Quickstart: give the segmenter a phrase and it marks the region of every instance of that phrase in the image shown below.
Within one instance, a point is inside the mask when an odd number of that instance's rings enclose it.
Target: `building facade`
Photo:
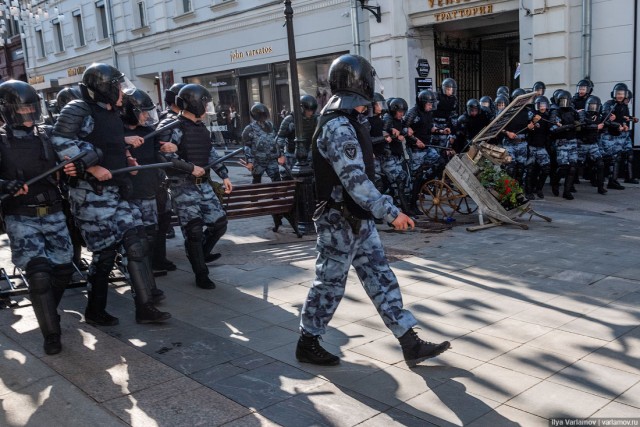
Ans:
[[[625,82],[632,88],[638,88],[637,70],[640,65],[638,1],[624,0],[293,0],[295,37],[301,94],[313,94],[322,104],[330,94],[326,81],[328,66],[339,54],[358,51],[371,60],[380,78],[386,96],[401,96],[411,103],[418,89],[430,87],[438,88],[445,77],[457,79],[461,105],[469,98],[495,94],[497,86],[530,88],[536,80],[546,82],[549,94],[558,87],[574,91],[577,81],[588,75],[595,83],[595,94],[606,100],[615,82]],[[164,90],[175,82],[198,82],[212,91],[218,112],[217,121],[229,124],[233,113],[239,113],[240,120],[234,127],[243,127],[248,121],[248,111],[253,102],[263,102],[270,108],[274,122],[279,122],[279,112],[292,109],[288,86],[288,48],[282,0],[60,0],[48,20],[25,19],[23,28],[28,80],[49,100],[62,87],[78,83],[85,67],[94,62],[107,62],[121,69],[137,85],[161,103]],[[381,22],[361,4],[373,9],[379,6]],[[635,135],[635,144],[640,146],[639,135]],[[42,1],[31,8],[48,5]]]

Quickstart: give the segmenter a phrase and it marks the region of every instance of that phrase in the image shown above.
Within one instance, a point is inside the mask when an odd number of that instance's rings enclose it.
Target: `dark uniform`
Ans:
[[[91,324],[108,326],[117,324],[119,320],[106,312],[109,277],[118,251],[122,248],[127,259],[127,269],[130,277],[136,309],[136,322],[141,323],[152,323],[165,321],[171,317],[169,313],[160,312],[153,304],[151,290],[155,285],[155,279],[145,260],[149,250],[145,231],[135,209],[126,199],[130,196],[131,182],[128,175],[116,175],[99,182],[88,169],[95,166],[91,171],[106,179],[111,170],[127,167],[127,150],[124,140],[124,129],[120,114],[115,108],[120,102],[123,92],[122,85],[127,83],[134,88],[122,73],[107,64],[93,64],[84,71],[81,89],[84,99],[71,101],[61,112],[53,131],[52,142],[60,159],[74,156],[82,150],[90,153],[74,164],[77,175],[72,183],[69,195],[73,214],[89,250],[94,253],[88,276],[89,297],[84,319]]]
[[[281,181],[278,164],[278,159],[284,155],[281,151],[275,137],[274,125],[269,119],[269,112],[266,106],[260,103],[256,103],[251,108],[250,113],[253,120],[250,124],[245,127],[242,134],[246,163],[252,165],[252,174],[253,178],[252,183],[260,183],[265,172],[273,182]]]
[[[529,113],[530,128],[527,133],[528,155],[526,166],[526,173],[525,192],[526,196],[529,200],[533,200],[536,196],[541,199],[545,197],[542,190],[549,174],[550,166],[550,159],[547,149],[549,142],[551,124],[550,120],[551,116],[549,111],[550,103],[548,99],[543,96],[535,97],[534,104],[534,110]]]
[[[406,361],[410,364],[438,355],[450,347],[449,343],[434,344],[421,341],[413,329],[417,322],[412,314],[403,308],[402,297],[397,280],[386,259],[373,218],[378,218],[405,225],[412,222],[393,205],[390,198],[379,193],[373,184],[374,170],[372,146],[367,127],[362,125],[358,119],[358,108],[370,104],[373,97],[374,70],[364,58],[353,55],[343,55],[333,62],[329,71],[329,80],[333,96],[323,111],[312,147],[319,207],[314,216],[318,236],[317,247],[316,277],[301,311],[301,337],[295,350],[298,361],[324,365],[337,365],[340,358],[327,352],[319,343],[319,336],[326,332],[326,328],[343,296],[349,267],[353,265],[365,289],[386,325],[400,341]],[[345,74],[350,74],[353,78],[346,78]]]
[[[293,114],[286,116],[280,126],[276,139],[281,153],[284,153],[286,164],[285,173],[281,175],[286,179],[294,179],[291,175],[291,170],[296,163],[295,128],[295,120]],[[302,137],[305,142],[305,152],[300,154],[303,158],[307,157],[309,161],[311,158],[311,152],[310,148],[311,140],[317,124],[318,117],[315,113],[318,106],[317,102],[313,96],[309,95],[303,95],[300,99],[300,106],[302,117]],[[312,112],[312,115],[308,117],[306,111]]]
[[[571,200],[574,198],[571,191],[577,170],[578,153],[577,148],[578,144],[577,135],[577,129],[581,123],[581,117],[573,107],[571,103],[571,94],[566,91],[562,91],[556,96],[556,100],[558,108],[552,111],[551,121],[553,124],[550,130],[555,136],[556,155],[558,167],[557,175],[554,176],[551,184],[554,195],[559,195],[559,180],[564,177],[564,188],[562,196],[566,199]]]
[[[0,111],[5,124],[0,130],[0,193],[13,195],[2,202],[2,211],[11,250],[12,263],[25,271],[29,286],[29,294],[39,326],[44,338],[44,349],[47,354],[55,354],[61,352],[60,333],[60,319],[57,313],[57,307],[73,272],[72,263],[72,247],[62,208],[62,197],[55,178],[51,176],[31,184],[26,194],[14,196],[23,186],[26,181],[55,166],[57,158],[44,127],[33,126],[40,115],[39,97],[31,86],[22,81],[10,80],[0,85]]]
[[[410,213],[409,204],[406,197],[406,193],[411,187],[410,175],[406,172],[405,162],[411,160],[405,157],[405,145],[408,138],[408,131],[403,122],[402,117],[409,107],[403,98],[395,98],[389,102],[389,112],[384,115],[383,120],[384,124],[383,131],[391,136],[391,142],[385,145],[384,153],[380,158],[381,171],[388,181],[404,213]]]
[[[598,189],[598,194],[606,194],[607,190],[604,187],[604,160],[598,143],[600,131],[605,127],[602,122],[601,109],[601,100],[596,96],[590,96],[585,104],[585,108],[581,113],[583,124],[582,123],[581,142],[578,148],[578,163],[584,165],[588,162],[593,166],[593,170],[591,174],[591,181]]]

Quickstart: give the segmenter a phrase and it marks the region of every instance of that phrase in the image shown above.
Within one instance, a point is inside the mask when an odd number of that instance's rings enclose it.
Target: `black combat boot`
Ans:
[[[604,186],[604,164],[601,158],[600,160],[597,161],[595,168],[595,173],[593,173],[594,179],[596,183],[597,188],[597,192],[602,195],[608,193]]]
[[[203,225],[200,219],[191,221],[187,224],[186,229],[185,249],[193,271],[196,277],[196,286],[203,289],[213,289],[217,286],[208,276],[209,273],[208,266],[206,265],[203,241],[203,233],[202,229]]]
[[[306,335],[304,332],[299,339],[296,349],[296,359],[300,362],[328,366],[334,366],[340,364],[340,358],[326,351],[319,343],[320,336]]]
[[[620,184],[617,179],[618,179],[619,171],[619,163],[617,159],[613,161],[611,175],[608,182],[607,188],[612,189],[619,190],[623,190],[626,188]]]
[[[222,236],[226,233],[228,221],[226,217],[221,217],[212,225],[208,225],[204,231],[203,236],[203,251],[206,264],[212,262],[223,256],[219,253],[212,253],[212,251]],[[278,227],[282,225],[282,218],[278,217],[280,223]],[[275,222],[275,215],[274,220]]]
[[[44,350],[46,354],[51,355],[59,353],[62,348],[60,340],[61,331],[60,326],[60,318],[57,312],[57,305],[52,288],[52,278],[50,268],[46,259],[42,258],[36,258],[27,265],[27,278],[29,285],[29,294],[37,321],[44,339]]]
[[[569,168],[566,178],[565,176],[564,187],[562,197],[568,200],[573,200],[574,198],[573,193],[572,195],[571,188],[573,187],[573,183],[575,176],[576,170],[573,166]]]
[[[536,182],[536,196],[540,199],[544,199],[544,194],[542,190],[547,179],[549,172],[549,166],[544,166],[546,167],[542,167],[538,175]]]
[[[405,334],[398,339],[401,345],[404,357],[407,364],[411,367],[425,360],[439,355],[450,348],[452,347],[449,341],[447,341],[437,344],[420,339],[414,329],[409,329]]]
[[[98,326],[113,326],[119,323],[118,318],[113,316],[106,312],[108,289],[108,279],[110,272],[113,267],[116,251],[112,249],[105,249],[94,254],[91,269],[91,274],[87,277],[88,299],[87,306],[85,312],[85,320],[87,324]]]
[[[153,253],[152,258],[152,269],[157,270],[175,271],[177,267],[175,264],[166,258],[167,253],[166,249],[167,231],[170,226],[170,213],[168,212],[164,214],[159,214],[158,221],[158,230],[155,237],[155,243],[151,245]]]

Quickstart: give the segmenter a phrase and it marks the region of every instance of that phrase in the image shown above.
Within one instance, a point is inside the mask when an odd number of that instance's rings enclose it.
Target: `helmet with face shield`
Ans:
[[[0,113],[5,123],[12,128],[19,127],[31,127],[42,121],[40,98],[34,88],[25,82],[17,80],[10,80],[0,84]]]
[[[93,63],[83,72],[82,82],[79,84],[84,98],[92,101],[105,103],[113,106],[117,106],[121,92],[128,95],[132,94],[136,88],[124,74],[114,67],[110,65],[102,63]]]
[[[150,96],[144,92],[138,89],[136,89],[132,95],[126,95],[123,99],[123,113],[122,118],[125,124],[132,126],[139,126],[152,127],[157,124],[159,120],[156,108]]]
[[[215,114],[215,109],[212,102],[212,97],[209,91],[201,85],[197,84],[187,84],[181,88],[176,98],[176,105],[180,110],[190,112],[197,118],[203,118],[206,114],[211,115]]]

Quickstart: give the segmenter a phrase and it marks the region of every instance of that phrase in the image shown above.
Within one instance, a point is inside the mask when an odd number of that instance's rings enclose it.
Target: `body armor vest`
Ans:
[[[309,147],[315,131],[318,120],[318,116],[314,115],[309,118],[302,117],[302,136],[308,145],[306,146]]]
[[[430,144],[431,138],[431,130],[433,126],[433,112],[427,112],[418,110],[416,116],[420,120],[407,124],[414,130],[414,136],[421,140],[425,144]],[[417,111],[417,107],[412,107],[415,108]]]
[[[386,141],[384,139],[384,135],[383,131],[384,123],[380,115],[368,117],[368,119],[370,126],[370,135],[372,140],[373,148],[373,152],[375,156],[380,156],[384,155]]]
[[[375,181],[375,169],[372,144],[370,136],[365,127],[354,118],[340,111],[336,111],[320,117],[318,128],[312,138],[312,156],[315,178],[316,192],[319,201],[331,201],[331,194],[335,186],[343,186],[331,163],[320,154],[317,144],[317,140],[324,125],[331,120],[340,116],[346,117],[354,128],[363,154],[365,172],[369,180]],[[343,199],[347,209],[355,217],[361,219],[371,219],[373,214],[359,206],[343,187]]]
[[[384,130],[390,135],[392,135],[392,129],[395,129],[402,133],[403,125],[401,120],[398,120],[392,117],[390,113],[386,113],[384,117]],[[404,155],[403,150],[402,141],[392,136],[392,140],[391,143],[385,145],[385,150],[393,155],[401,157]]]
[[[133,199],[147,199],[154,198],[159,187],[160,183],[161,169],[148,169],[138,171],[137,175],[131,175],[131,179],[133,183],[133,187],[131,197]],[[154,145],[153,141],[148,141],[136,148],[131,147],[130,152],[140,165],[156,163],[157,159],[156,149]],[[154,130],[148,127],[137,127],[134,129],[125,129],[125,136],[138,136],[143,137]]]
[[[112,170],[127,167],[126,154],[126,146],[124,140],[124,126],[122,121],[118,112],[114,110],[107,110],[93,103],[87,103],[92,112],[91,115],[94,121],[94,126],[92,132],[83,139],[102,151],[103,156],[99,165],[107,169]],[[107,181],[100,182],[101,185],[106,186],[112,185],[119,186],[128,179],[123,175],[118,175]]]
[[[580,97],[578,94],[575,94],[572,99],[572,102],[574,109],[579,110],[584,110],[586,106],[586,102],[589,96]]]
[[[539,115],[543,118],[537,122],[534,129],[528,131],[527,136],[527,141],[529,146],[535,147],[542,148],[546,147],[549,137],[551,125],[549,122],[549,113],[540,113],[534,112],[533,115]]]
[[[623,103],[619,103],[614,100],[610,100],[605,103],[603,110],[606,111],[605,117],[609,116],[606,121],[612,123],[607,128],[608,133],[613,136],[618,136],[622,134],[618,127],[625,124],[625,116],[629,117],[630,113],[627,105]],[[611,115],[615,115],[615,119],[611,121],[609,113],[611,110]]]
[[[17,138],[6,132],[8,128],[4,127],[0,130],[2,141],[0,145],[0,178],[7,180],[19,180],[26,181],[55,166],[57,158],[52,146],[43,130],[38,129],[38,135],[31,134],[21,138]],[[30,185],[28,194],[5,199],[2,203],[3,212],[10,215],[13,208],[30,205],[51,205],[61,200],[60,192],[53,177],[48,177]]]
[[[203,122],[194,123],[190,120],[181,117],[177,120],[181,121],[180,128],[183,133],[178,149],[178,154],[180,158],[197,166],[203,167],[208,164],[211,147],[210,133]]]
[[[562,126],[569,125],[573,125],[575,121],[579,120],[577,113],[572,109],[566,109],[562,108],[558,110],[557,119],[561,120],[560,121]],[[558,140],[562,139],[569,140],[575,139],[577,134],[575,127],[572,127],[567,130],[565,130],[555,133]]]
[[[599,120],[598,114],[590,115],[586,113],[584,120],[585,123],[582,128],[582,142],[587,145],[592,144],[598,143],[599,137],[599,132],[598,128]]]
[[[528,130],[526,128],[529,123],[529,114],[528,109],[524,108],[505,126],[505,130],[518,134],[521,134]]]

